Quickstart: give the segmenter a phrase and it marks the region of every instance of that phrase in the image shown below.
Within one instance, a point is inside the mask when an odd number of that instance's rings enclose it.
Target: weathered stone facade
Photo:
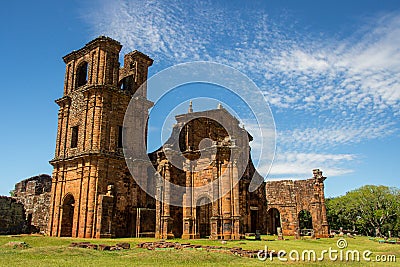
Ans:
[[[141,86],[147,79],[148,68],[154,61],[140,52],[134,51],[125,55],[123,68],[118,63],[121,46],[118,42],[107,37],[99,37],[87,44],[82,48],[65,56],[66,70],[63,97],[55,101],[59,106],[57,135],[55,157],[50,162],[53,166],[51,200],[48,227],[48,234],[52,236],[67,236],[89,238],[139,236],[143,234],[164,238],[173,237],[192,238],[207,237],[218,239],[239,239],[245,233],[259,230],[263,233],[271,232],[272,217],[277,215],[270,211],[274,209],[280,212],[284,234],[294,234],[297,228],[297,214],[303,208],[311,211],[317,235],[324,236],[327,231],[325,206],[323,198],[323,176],[318,171],[313,179],[302,181],[286,181],[263,183],[254,193],[248,190],[251,179],[261,179],[251,162],[249,143],[252,138],[226,110],[221,107],[215,110],[178,115],[172,138],[178,138],[178,143],[171,139],[159,150],[148,155],[153,162],[145,161],[148,109],[154,104],[147,99],[147,86]],[[132,167],[126,164],[122,149],[122,139],[124,115],[134,93],[133,113],[129,118],[134,127],[128,135],[134,137],[130,148],[136,156]],[[182,191],[172,192],[165,181],[185,187]],[[174,159],[173,151],[183,154],[183,158]],[[157,201],[145,192],[157,195]],[[171,200],[182,205],[170,205]],[[155,178],[154,167],[157,171],[159,179]],[[203,192],[195,189],[204,186]],[[146,189],[139,188],[138,181]]]
[[[132,52],[124,56],[124,65],[121,69],[118,60],[121,46],[117,41],[102,36],[90,42],[84,47],[65,56],[66,70],[64,88],[64,96],[56,101],[59,106],[57,139],[55,157],[50,163],[54,165],[50,214],[48,233],[52,236],[95,237],[123,237],[135,235],[136,208],[151,208],[152,200],[137,186],[126,165],[122,150],[122,128],[125,112],[132,95],[147,78],[147,71],[153,60],[138,51]],[[135,103],[135,118],[137,145],[135,149],[145,155],[147,113],[152,104],[146,97],[146,91],[144,87]],[[147,173],[147,166],[137,166],[134,174],[138,179]]]
[[[18,201],[24,205],[27,224],[30,228],[30,232],[36,232],[45,233],[47,230],[49,215],[51,183],[51,177],[45,174],[41,174],[24,180],[16,184],[14,192],[15,197]]]
[[[156,208],[157,216],[156,237],[160,238],[179,237],[188,239],[208,237],[212,239],[240,239],[246,232],[265,231],[266,213],[265,182],[255,192],[249,192],[248,188],[253,175],[257,175],[251,161],[249,143],[252,139],[248,132],[239,126],[239,121],[219,105],[218,109],[199,112],[193,112],[190,106],[189,113],[176,116],[177,121],[172,132],[172,137],[157,151],[151,155],[154,166],[162,176],[161,183],[157,185],[158,199]],[[167,182],[183,186],[182,190],[171,190]]]
[[[324,193],[324,181],[326,178],[318,168],[313,171],[314,177],[306,180],[294,180],[272,181],[266,182],[266,187],[268,206],[268,227],[267,232],[271,234],[277,234],[277,227],[281,227],[283,235],[300,235],[299,214],[302,211],[307,211],[311,213],[312,221],[312,225],[315,237],[327,237],[329,236]]]
[[[25,210],[23,204],[18,202],[15,198],[3,196],[0,196],[0,234],[16,234],[25,233],[27,230],[27,226],[25,218]]]

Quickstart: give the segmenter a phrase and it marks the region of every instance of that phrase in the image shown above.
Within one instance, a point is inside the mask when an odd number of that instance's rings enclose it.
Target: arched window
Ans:
[[[88,80],[88,63],[86,62],[82,62],[77,69],[76,76],[76,87],[79,87],[84,85],[87,84]]]
[[[125,77],[121,80],[119,86],[120,84],[120,89],[124,91],[131,92],[132,92],[133,88],[133,82],[134,84],[133,77],[132,75],[129,76]]]

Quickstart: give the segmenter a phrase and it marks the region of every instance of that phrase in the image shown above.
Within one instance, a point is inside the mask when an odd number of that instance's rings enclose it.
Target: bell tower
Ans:
[[[125,237],[134,236],[136,209],[147,205],[145,193],[137,186],[126,165],[122,149],[122,138],[124,115],[132,96],[147,79],[148,67],[152,65],[153,60],[141,52],[135,51],[125,55],[124,66],[120,69],[119,54],[122,47],[120,43],[108,37],[101,36],[88,43],[82,48],[63,57],[66,67],[63,97],[55,101],[59,106],[57,135],[55,157],[50,162],[54,168],[52,178],[52,193],[48,233],[52,236],[91,237]],[[137,128],[138,150],[146,152],[146,129],[148,110],[153,104],[146,97],[146,89],[143,85],[140,90],[141,97],[136,103],[134,116]],[[138,175],[145,174],[147,168],[138,166]]]

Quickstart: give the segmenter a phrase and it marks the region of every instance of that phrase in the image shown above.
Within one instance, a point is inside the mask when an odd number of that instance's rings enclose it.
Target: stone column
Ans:
[[[65,193],[65,173],[66,173],[64,164],[62,164],[60,168],[60,165],[58,171],[57,184],[60,190],[57,190],[56,196],[57,200],[55,215],[55,221],[54,223],[56,227],[55,235],[59,238],[61,234],[62,218],[62,204],[63,206],[62,200]]]
[[[170,174],[170,164],[169,162],[164,165],[164,181],[165,179],[164,187],[164,191],[163,212],[162,219],[163,227],[163,231],[162,235],[164,239],[170,238],[174,237],[171,231],[172,231],[172,227],[171,223],[173,222],[170,216],[170,197],[171,199],[170,185],[169,183],[171,179]]]
[[[324,185],[322,181],[321,186],[321,215],[322,219],[321,228],[321,232],[319,236],[320,237],[326,238],[329,237],[329,225],[327,220],[326,207],[324,193]]]
[[[87,136],[90,132],[88,128],[89,123],[88,122],[89,106],[90,96],[88,92],[84,92],[84,96],[85,110],[84,125],[83,131],[82,150],[83,151],[84,151],[88,148],[90,148],[87,143]]]
[[[102,113],[101,115],[102,109],[102,98],[98,91],[95,94],[96,101],[95,99],[94,113],[94,117],[93,132],[92,131],[93,137],[92,135],[93,141],[93,145],[92,149],[96,150],[100,150],[101,148],[101,142],[100,138],[101,134],[101,127]]]
[[[162,210],[162,204],[161,200],[163,196],[163,186],[158,179],[156,179],[157,183],[156,192],[157,196],[156,201],[156,215],[155,234],[155,238],[161,239],[162,237],[162,226],[161,222]]]
[[[183,230],[182,239],[191,239],[199,237],[196,232],[194,214],[195,207],[194,202],[192,185],[193,187],[193,168],[191,160],[187,160],[186,165],[189,169],[186,169],[186,192],[183,197]],[[193,207],[194,204],[194,209]]]
[[[98,79],[98,84],[102,85],[105,84],[105,79],[104,81],[105,75],[105,64],[106,58],[105,60],[106,54],[107,53],[103,50],[101,50],[99,49],[98,67],[98,71],[97,75]]]
[[[222,206],[223,231],[223,239],[231,239],[232,230],[232,222],[233,224],[232,217],[232,211],[231,192],[232,194],[231,187],[232,186],[231,179],[231,175],[232,175],[230,167],[231,163],[226,163],[221,165],[221,177],[220,177],[222,188],[222,192],[227,192],[222,198],[221,202]]]
[[[66,69],[64,81],[64,95],[67,95],[70,91],[71,86],[69,86],[69,78],[71,75],[70,68],[71,70],[71,64],[68,64],[66,67]]]
[[[90,91],[90,94],[88,91],[88,100],[89,98],[88,105],[88,110],[87,114],[88,119],[87,120],[85,133],[86,132],[88,133],[86,141],[88,146],[84,146],[89,150],[93,150],[94,131],[95,125],[95,117],[96,95],[94,91]]]
[[[60,137],[60,153],[59,157],[64,157],[66,156],[67,148],[68,133],[69,125],[68,126],[69,121],[69,117],[70,101],[66,101],[64,104],[63,112],[62,129],[64,129],[64,133],[60,133],[64,136],[62,137]]]
[[[96,159],[91,159],[91,163],[93,164],[90,171],[89,184],[88,199],[87,204],[88,202],[87,213],[86,235],[86,237],[94,237],[94,226],[95,220],[94,216],[95,202],[95,198],[97,198],[96,193],[96,182],[98,174],[97,164],[95,163]]]
[[[234,160],[232,166],[232,188],[233,204],[232,202],[233,208],[233,224],[232,239],[239,239],[241,238],[240,227],[240,216],[239,209],[240,205],[239,200],[239,182],[238,171],[237,162],[238,161]]]
[[[58,233],[55,227],[58,223],[58,221],[56,217],[58,213],[57,211],[60,204],[58,201],[57,195],[58,189],[57,184],[58,186],[58,163],[54,168],[52,178],[51,200],[50,209],[48,228],[48,233],[50,236],[54,236]]]
[[[90,237],[90,234],[89,237],[87,232],[88,210],[88,206],[90,187],[89,183],[90,179],[91,172],[90,159],[89,161],[85,161],[84,171],[83,172],[82,187],[81,208],[82,219],[83,221],[81,225],[81,231],[83,235],[84,238]]]
[[[64,105],[61,105],[58,114],[58,120],[57,137],[56,144],[55,157],[58,158],[60,157],[60,148],[63,131],[64,128],[61,126],[63,126],[64,112]]]
[[[85,215],[81,212],[82,204],[83,177],[84,173],[85,160],[84,159],[80,159],[77,163],[76,179],[80,180],[79,181],[79,192],[76,196],[75,207],[76,215],[74,213],[74,216],[76,216],[76,224],[75,236],[78,237],[84,237],[84,232],[81,230]]]
[[[212,164],[213,168],[212,170],[213,174],[212,187],[212,193],[211,191],[212,197],[212,216],[210,219],[210,238],[213,239],[218,239],[221,233],[221,227],[220,206],[219,195],[220,197],[219,188],[220,181],[215,180],[219,178],[218,177],[217,173],[218,169],[216,165],[216,161],[214,160]]]
[[[213,195],[215,202],[216,207],[215,210],[214,208],[215,212],[213,215],[213,221],[216,225],[217,230],[215,231],[216,235],[211,237],[213,238],[211,239],[218,239],[222,238],[224,233],[223,224],[223,217],[222,202],[221,197],[222,199],[221,193],[222,185],[220,177],[220,164],[218,160],[214,160],[213,163],[213,181],[217,182],[214,182]]]

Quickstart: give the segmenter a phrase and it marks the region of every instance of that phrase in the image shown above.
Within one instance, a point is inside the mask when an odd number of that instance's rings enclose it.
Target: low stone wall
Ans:
[[[0,196],[0,234],[16,234],[25,233],[28,229],[26,224],[24,207],[22,203],[18,203],[16,199],[11,197]]]
[[[30,231],[35,232],[46,233],[49,217],[49,210],[51,194],[51,177],[46,174],[42,174],[24,180],[16,184],[14,193],[17,200],[24,205],[27,222],[30,226]]]

